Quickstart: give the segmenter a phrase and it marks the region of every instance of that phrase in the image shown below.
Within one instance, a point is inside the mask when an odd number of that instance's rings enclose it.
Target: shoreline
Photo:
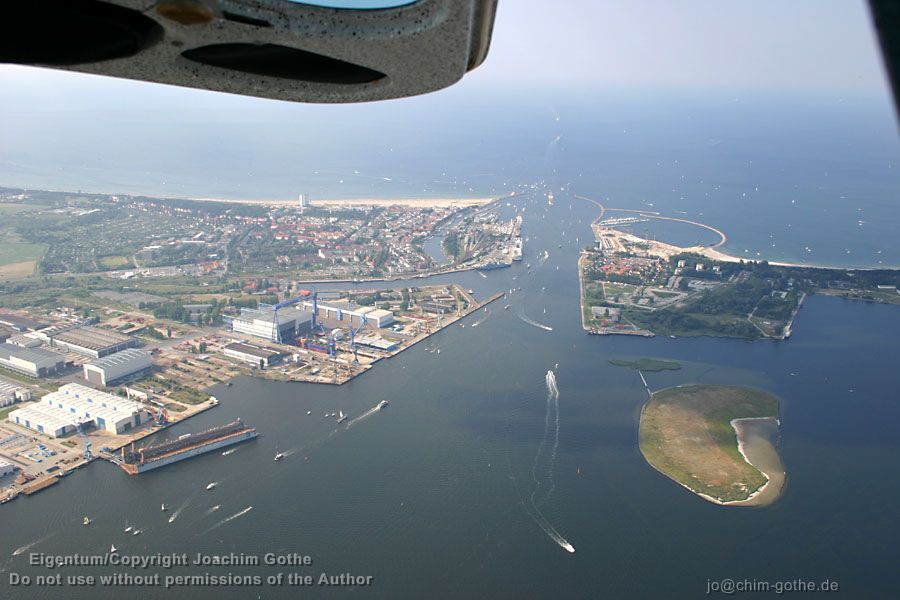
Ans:
[[[759,507],[766,506],[773,503],[779,499],[783,490],[787,472],[781,471],[780,486],[773,497],[769,498],[762,495],[768,490],[774,478],[777,485],[779,477],[765,471],[751,461],[747,454],[746,449],[747,444],[746,433],[742,426],[744,422],[763,421],[774,422],[780,434],[780,421],[777,416],[755,417],[738,417],[729,421],[735,432],[739,452],[746,463],[762,474],[766,481],[758,488],[749,494],[747,498],[740,500],[724,501],[692,488],[688,485],[672,476],[655,465],[647,456],[640,441],[640,430],[646,409],[652,400],[654,395],[662,391],[688,387],[696,384],[685,383],[655,391],[650,393],[650,397],[642,404],[638,418],[638,449],[646,464],[658,473],[692,493],[709,502],[721,506],[738,506]],[[770,444],[778,460],[780,465],[780,458],[774,444]]]

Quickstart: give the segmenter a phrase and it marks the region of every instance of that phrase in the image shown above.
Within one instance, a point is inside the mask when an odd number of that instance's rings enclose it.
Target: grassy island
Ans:
[[[737,419],[770,419],[773,423],[778,411],[778,400],[768,393],[748,388],[708,385],[688,385],[655,392],[642,411],[640,421],[640,448],[647,461],[657,470],[701,496],[716,503],[751,503],[770,479],[745,458],[733,421]]]
[[[674,361],[668,361],[646,358],[641,358],[636,360],[613,359],[608,362],[615,366],[627,367],[636,370],[647,372],[659,372],[667,370],[677,370],[681,369],[681,364]]]

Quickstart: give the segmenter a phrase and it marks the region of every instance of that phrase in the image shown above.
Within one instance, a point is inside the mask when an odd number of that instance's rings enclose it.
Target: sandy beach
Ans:
[[[779,433],[779,421],[774,417],[762,417],[760,418],[746,418],[734,419],[730,422],[736,433],[739,451],[746,461],[760,471],[767,479],[766,483],[752,493],[746,500],[740,501],[725,502],[721,504],[736,506],[761,506],[770,504],[778,498],[784,486],[786,474],[771,438]]]
[[[345,199],[324,199],[316,198],[310,200],[310,207],[379,207],[400,206],[420,208],[437,207],[477,207],[493,202],[497,198],[367,198]],[[276,206],[299,206],[298,199],[230,199],[195,197],[185,199],[197,201],[236,204]]]

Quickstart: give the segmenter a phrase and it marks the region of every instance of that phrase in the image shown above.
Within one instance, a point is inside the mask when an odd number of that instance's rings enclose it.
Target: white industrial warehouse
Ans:
[[[151,417],[138,403],[75,383],[61,386],[58,391],[47,394],[38,402],[13,411],[8,416],[9,421],[56,438],[76,430],[78,423],[93,423],[98,429],[102,429],[112,434],[122,434],[148,421]]]
[[[274,312],[272,309],[245,309],[241,309],[241,316],[231,318],[232,332],[256,337],[274,342],[280,340],[276,332]],[[281,341],[292,341],[299,336],[309,333],[311,329],[312,312],[294,307],[287,307],[278,311],[277,318]]]
[[[317,318],[332,319],[339,321],[347,321],[348,325],[355,327],[361,323],[364,315],[367,324],[380,328],[385,327],[393,322],[394,316],[391,311],[355,304],[346,299],[339,299],[324,303],[320,301],[317,305],[318,311]],[[308,301],[303,303],[306,308],[312,308],[312,302]]]
[[[18,384],[0,380],[0,408],[6,407],[11,405],[18,401],[30,400],[32,396],[31,390]]]
[[[257,346],[241,342],[234,342],[224,347],[223,351],[224,355],[254,366],[259,366],[268,367],[281,356],[278,352]]]
[[[84,376],[87,381],[98,385],[109,386],[123,379],[146,371],[152,367],[151,357],[149,353],[141,350],[130,348],[84,364]]]
[[[138,341],[134,338],[112,331],[95,327],[86,326],[66,330],[52,335],[51,342],[53,346],[95,358],[100,358],[137,345]]]
[[[5,460],[0,459],[0,477],[13,473],[17,467],[11,463]]]
[[[12,344],[4,343],[0,345],[0,366],[8,368],[33,377],[42,377],[58,373],[64,366],[64,357],[60,354],[36,348],[24,348]]]

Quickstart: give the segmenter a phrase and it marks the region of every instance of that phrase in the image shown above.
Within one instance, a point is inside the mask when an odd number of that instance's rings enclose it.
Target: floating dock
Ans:
[[[129,474],[134,475],[252,439],[258,436],[256,429],[245,426],[240,419],[227,424],[197,433],[186,434],[175,440],[136,449],[132,445],[130,449],[122,448],[120,456],[110,455],[107,458],[118,465]]]

